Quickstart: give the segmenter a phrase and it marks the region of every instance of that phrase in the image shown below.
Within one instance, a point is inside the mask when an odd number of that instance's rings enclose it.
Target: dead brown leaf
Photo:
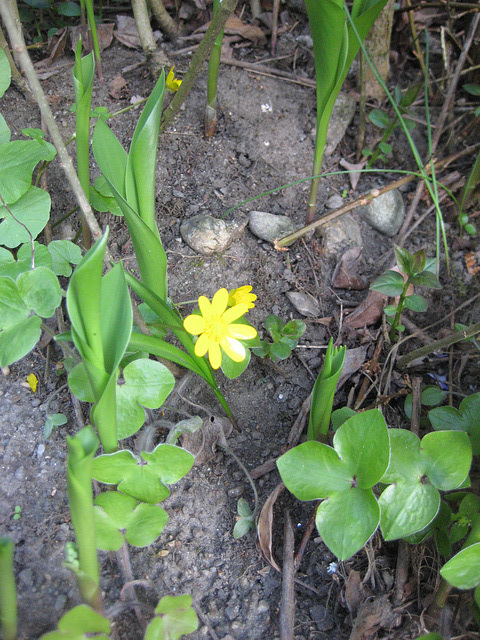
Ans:
[[[114,36],[120,43],[129,48],[138,49],[142,48],[135,20],[132,16],[117,15],[117,28],[113,33]],[[153,34],[156,41],[162,38],[160,31],[155,31]]]
[[[241,19],[236,16],[230,16],[225,25],[224,33],[228,35],[239,35],[243,38],[252,42],[256,46],[264,46],[266,42],[266,36],[263,30],[259,26],[243,23]],[[195,31],[197,33],[206,31],[210,23],[207,23]]]
[[[82,37],[82,42],[83,50],[88,52],[93,50],[93,41],[91,37],[91,33],[87,25],[80,25],[78,26],[70,27],[69,31],[71,42],[71,47],[73,51],[75,51],[79,38]],[[100,51],[103,51],[111,45],[113,38],[114,23],[102,23],[97,25],[97,32]]]
[[[362,160],[360,163],[351,163],[346,160],[342,158],[339,163],[343,168],[347,169],[352,189],[355,190],[358,184],[359,180],[361,176],[361,171],[367,163],[367,159]]]
[[[267,561],[276,571],[280,572],[280,568],[274,558],[272,550],[273,542],[273,507],[278,497],[285,487],[284,483],[280,483],[269,496],[262,509],[258,520],[257,529],[257,533],[259,545],[261,551]]]
[[[362,603],[365,599],[365,592],[359,572],[351,568],[346,582],[345,591],[345,600],[348,608],[351,614],[354,615]]]
[[[109,95],[114,99],[119,101],[122,96],[122,91],[127,85],[126,81],[121,74],[117,74],[112,80],[109,85]]]
[[[359,290],[363,290],[367,287],[367,283],[366,279],[361,277],[358,273],[361,267],[361,263],[362,251],[360,247],[352,247],[343,254],[334,271],[332,279],[332,286],[335,288]]]
[[[230,435],[233,429],[233,425],[228,418],[211,415],[203,421],[203,427],[193,433],[184,433],[182,436],[182,446],[189,451],[195,456],[195,466],[209,461],[215,457],[217,444],[228,447],[226,438]]]
[[[349,640],[372,640],[377,637],[378,630],[382,628],[393,626],[400,616],[394,611],[387,594],[376,598],[372,601],[366,602],[360,605]]]
[[[344,321],[344,326],[353,329],[359,329],[376,323],[381,318],[385,296],[379,292],[373,291],[369,291],[367,297]]]

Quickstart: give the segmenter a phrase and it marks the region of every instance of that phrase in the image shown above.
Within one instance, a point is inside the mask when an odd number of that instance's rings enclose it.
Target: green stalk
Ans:
[[[217,94],[218,74],[221,54],[221,50],[224,31],[223,28],[213,45],[209,60],[207,86],[207,101],[205,117],[205,137],[210,137],[215,133],[217,121]],[[220,0],[213,0],[213,18],[217,15],[220,4]]]
[[[397,307],[395,316],[393,321],[391,327],[389,334],[390,341],[393,343],[395,341],[396,331],[400,323],[402,311],[403,311],[406,295],[408,288],[410,285],[410,279],[408,279],[405,284],[402,293],[400,294],[399,301]]]
[[[75,54],[76,61],[73,70],[73,77],[75,94],[76,110],[76,141],[77,171],[80,183],[87,198],[89,200],[90,185],[89,162],[89,140],[90,120],[91,100],[93,85],[93,79],[95,66],[92,53],[81,59],[82,42],[80,37]],[[91,245],[91,232],[84,217],[82,215],[82,237],[85,248],[89,249]]]
[[[81,0],[82,8],[86,5],[87,17],[92,38],[94,52],[98,73],[99,80],[103,83],[103,75],[101,61],[99,42],[94,13],[93,2],[92,0]]]
[[[96,544],[93,495],[91,475],[93,459],[99,443],[91,426],[84,428],[73,437],[67,436],[68,455],[67,460],[67,489],[72,521],[78,546],[80,576],[77,573],[77,582],[84,601],[101,614],[103,610],[103,605],[101,593],[99,586],[99,569]],[[92,590],[92,584],[96,587]]]
[[[0,625],[4,640],[14,640],[17,635],[17,607],[15,582],[13,570],[13,543],[9,538],[0,537]]]

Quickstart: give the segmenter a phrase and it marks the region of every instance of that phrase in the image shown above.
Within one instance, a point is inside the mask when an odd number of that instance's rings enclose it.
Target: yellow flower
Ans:
[[[221,364],[222,355],[221,348],[234,362],[242,362],[247,355],[244,346],[238,341],[252,339],[257,335],[257,331],[251,326],[242,324],[235,324],[234,321],[238,319],[248,311],[248,305],[244,303],[236,304],[233,308],[227,309],[229,294],[226,288],[221,288],[214,296],[211,303],[205,296],[200,296],[198,302],[201,315],[191,314],[184,319],[184,327],[189,333],[199,336],[195,346],[195,354],[201,358],[208,352],[210,363],[213,369],[218,369]]]
[[[174,71],[174,65],[168,74],[168,75],[166,79],[166,88],[169,90],[174,93],[178,90],[180,86],[182,81],[177,78],[175,78]]]
[[[251,292],[253,286],[243,286],[238,288],[234,289],[229,292],[228,305],[232,307],[237,305],[243,303],[247,304],[249,310],[255,307],[254,301],[257,299],[257,296]]]

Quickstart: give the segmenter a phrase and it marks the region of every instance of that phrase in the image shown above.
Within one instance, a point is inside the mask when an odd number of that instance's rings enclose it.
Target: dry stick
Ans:
[[[145,0],[131,0],[133,12],[142,48],[147,60],[150,71],[154,78],[158,77],[166,61],[165,56],[160,54],[154,38],[147,9]]]
[[[463,67],[467,58],[468,52],[473,41],[480,19],[480,13],[477,13],[472,20],[470,28],[454,74],[448,90],[447,95],[436,123],[436,127],[431,146],[431,152],[432,156],[435,154],[440,138],[443,132],[445,121],[451,106],[452,101],[458,84]],[[414,213],[420,201],[424,187],[423,179],[418,185],[407,215],[397,238],[397,244],[402,247],[405,239],[405,234],[411,222]]]
[[[6,56],[10,66],[12,80],[15,85],[24,95],[30,99],[33,98],[31,94],[30,89],[24,79],[21,75],[17,68],[14,60],[12,56],[7,42],[4,35],[3,31],[0,26],[0,46],[3,50]]]
[[[207,59],[218,36],[224,27],[228,18],[236,7],[237,0],[223,0],[220,4],[217,14],[213,18],[193,58],[178,90],[169,105],[162,114],[159,130],[161,134],[169,125],[173,120],[193,86],[196,79],[203,67],[203,63]]]
[[[170,40],[175,40],[179,34],[179,28],[175,21],[171,17],[166,10],[163,4],[162,0],[150,0],[150,6],[153,13],[162,30]]]
[[[245,69],[252,72],[271,77],[278,77],[294,83],[313,88],[315,88],[316,84],[314,80],[306,78],[297,78],[294,74],[255,63],[251,63],[239,60],[222,58],[220,63]]]
[[[309,234],[312,231],[329,223],[348,212],[356,208],[367,204],[374,199],[390,190],[398,188],[418,178],[417,174],[410,174],[380,189],[374,189],[340,208],[326,215],[312,223],[280,239],[275,240],[274,246],[278,250],[284,250],[283,248],[291,244],[298,239]],[[479,147],[480,143],[476,144],[434,163],[435,169],[437,171],[454,161],[462,157],[471,153]],[[429,162],[424,168],[424,172],[431,173],[431,166]]]
[[[16,21],[7,3],[0,1],[0,13],[14,50],[17,54],[39,108],[44,119],[61,162],[62,167],[74,193],[84,217],[92,232],[93,239],[96,240],[103,235],[89,203],[82,188],[71,159],[65,147],[62,137],[37,76],[26,47],[19,25]]]
[[[480,322],[477,322],[469,327],[439,340],[435,341],[430,344],[415,350],[405,355],[397,361],[397,367],[401,370],[405,369],[410,363],[416,359],[427,355],[433,352],[470,338],[480,333]]]
[[[280,627],[280,640],[294,640],[295,606],[294,573],[295,575],[294,560],[294,533],[289,511],[287,508],[284,513],[284,533],[283,556],[282,579],[282,593],[280,607],[279,625]]]

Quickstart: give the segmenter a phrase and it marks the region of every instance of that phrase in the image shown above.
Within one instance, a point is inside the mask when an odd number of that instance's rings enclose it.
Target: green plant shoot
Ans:
[[[99,571],[96,542],[93,498],[92,481],[91,477],[92,473],[93,458],[98,447],[98,440],[91,426],[84,428],[73,437],[67,437],[68,454],[67,461],[67,488],[72,521],[76,536],[78,551],[78,568],[70,564],[76,575],[79,588],[85,602],[91,606],[99,613],[103,613],[103,604],[99,582]]]
[[[91,53],[81,59],[82,42],[80,37],[77,45],[75,55],[75,64],[73,68],[73,76],[75,95],[76,139],[77,171],[80,182],[87,199],[89,199],[90,184],[89,161],[90,110],[95,66],[93,54]],[[85,248],[89,249],[91,245],[91,233],[86,220],[82,218],[82,237]]]
[[[205,117],[205,137],[211,137],[215,132],[217,121],[217,94],[218,76],[223,36],[223,30],[222,30],[213,45],[209,60],[207,84],[207,101]],[[213,0],[213,17],[217,14],[221,0]]]
[[[313,175],[318,176],[321,172],[327,137],[328,126],[333,107],[351,65],[359,49],[360,45],[346,18],[343,0],[305,0],[312,35],[315,64],[317,108],[317,128],[315,144]],[[364,40],[387,0],[354,0],[351,10],[352,19],[362,40]],[[312,180],[305,225],[313,222],[319,182],[319,176]]]
[[[82,14],[84,13],[86,7],[87,18],[92,40],[99,80],[103,82],[103,77],[99,43],[94,12],[93,0],[80,0]]]
[[[47,633],[41,636],[41,640],[87,640],[90,638],[95,638],[95,640],[110,640],[111,625],[110,620],[85,604],[82,604],[75,607],[66,613],[59,621],[57,630]]]
[[[17,606],[15,582],[13,568],[13,543],[9,538],[1,537],[0,540],[0,628],[2,631],[2,636],[4,640],[14,640],[17,635]]]
[[[132,241],[143,283],[156,295],[163,300],[167,300],[167,259],[159,234],[155,218],[155,179],[158,136],[165,85],[165,75],[163,71],[146,104],[135,129],[128,155],[107,125],[101,119],[97,123],[93,134],[92,145],[94,156],[104,177],[124,216]]]
[[[283,360],[289,357],[293,349],[297,346],[299,339],[306,330],[306,325],[303,321],[295,319],[284,324],[282,320],[276,315],[269,315],[265,321],[265,328],[273,342],[269,342],[265,340],[256,339],[253,349],[253,353],[259,357],[263,358],[268,357],[274,362],[277,360]]]
[[[71,335],[84,364],[95,400],[92,410],[92,421],[97,428],[105,453],[117,450],[116,403],[116,384],[119,365],[127,347],[132,329],[132,312],[130,299],[122,265],[118,264],[102,278],[103,261],[108,235],[108,227],[106,233],[89,251],[73,273],[67,293],[67,306],[72,326]]]
[[[346,347],[334,347],[332,338],[328,346],[322,368],[317,378],[312,391],[311,407],[307,435],[307,440],[319,440],[326,441],[327,433],[329,429],[334,397],[336,387],[343,368],[346,354]]]
[[[412,255],[405,249],[395,245],[394,248],[399,271],[388,270],[373,282],[370,289],[391,297],[399,296],[397,305],[388,305],[384,310],[388,323],[392,326],[389,333],[390,340],[394,343],[397,333],[403,331],[404,327],[400,322],[402,313],[405,307],[415,312],[425,312],[427,308],[427,301],[421,296],[413,293],[412,284],[428,288],[439,289],[441,286],[436,276],[430,269],[435,267],[435,261],[427,260],[423,249]]]

